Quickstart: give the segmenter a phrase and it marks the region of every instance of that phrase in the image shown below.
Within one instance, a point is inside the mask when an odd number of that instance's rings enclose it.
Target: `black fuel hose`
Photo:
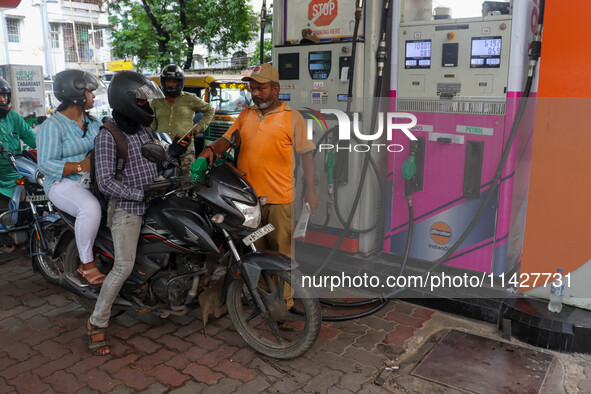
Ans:
[[[528,75],[524,89],[524,93],[510,134],[508,138],[496,171],[488,191],[477,212],[468,226],[464,231],[460,237],[448,251],[431,267],[424,272],[421,276],[424,278],[435,269],[445,263],[466,239],[475,227],[483,214],[495,191],[501,178],[504,167],[506,163],[512,146],[517,134],[519,125],[525,111],[533,83],[536,68],[541,52],[543,21],[545,6],[545,0],[541,0],[538,24],[529,52],[529,66]],[[386,296],[389,298],[397,295],[403,291],[407,287],[400,287]]]
[[[545,0],[540,0],[540,7],[538,24],[534,38],[530,46],[529,55],[530,62],[527,81],[524,90],[523,97],[510,134],[508,139],[500,161],[488,191],[477,212],[468,226],[457,241],[454,244],[434,265],[422,274],[423,278],[435,269],[445,263],[464,241],[473,230],[483,214],[494,193],[501,178],[503,169],[508,159],[509,154],[514,141],[530,95],[536,68],[541,52],[542,33],[545,7]],[[388,295],[384,298],[377,298],[361,302],[365,305],[382,301],[382,303],[372,310],[357,315],[322,318],[326,321],[339,321],[351,319],[368,315],[382,308],[387,303],[387,299],[395,296],[401,293],[407,287],[400,287]],[[408,258],[412,237],[414,222],[412,200],[408,197],[409,213],[409,225],[407,239],[403,261],[401,268],[401,273],[403,272]],[[358,306],[359,303],[331,303],[335,306]],[[342,239],[333,248],[337,250]],[[407,197],[410,194],[407,188]],[[326,303],[325,299],[320,302]],[[408,182],[406,185],[408,189]]]
[[[361,197],[363,186],[369,163],[372,163],[377,172],[377,166],[368,151],[365,155],[358,186],[351,210],[337,241],[324,261],[316,271],[314,275],[318,275],[326,266],[338,250],[340,245],[351,229],[351,224]],[[355,15],[356,21],[356,26],[354,30],[353,45],[355,46],[357,40],[358,24],[360,21],[360,9],[358,8]],[[352,77],[349,86],[349,97],[347,109],[349,113],[352,91]],[[385,37],[385,33],[387,17],[382,19],[382,37]],[[383,75],[379,73],[376,88],[381,88]],[[385,2],[385,9],[384,14],[388,15],[389,0]],[[372,131],[375,127],[375,115],[372,118]],[[336,189],[335,191],[335,213],[337,210]],[[379,111],[377,103],[374,109],[374,115]],[[353,49],[351,63],[354,64],[355,60],[354,55]],[[375,92],[376,97],[380,94],[380,90]],[[358,138],[354,136],[355,140],[360,142]],[[363,4],[359,1],[358,6]]]
[[[378,179],[378,184],[380,188],[380,195],[383,199],[383,186],[379,181],[379,173],[376,162],[371,156],[370,152],[366,152],[365,156],[358,187],[349,216],[346,221],[342,217],[338,209],[338,187],[335,187],[335,195],[334,208],[340,221],[345,225],[336,243],[315,274],[316,276],[325,267],[335,254],[349,231],[352,231],[351,224],[359,202],[369,164],[371,164]],[[337,302],[321,299],[320,303],[334,307],[355,307],[378,304],[376,307],[360,313],[341,316],[326,316],[321,319],[324,321],[344,321],[364,317],[372,314],[383,308],[390,301],[384,298],[375,298],[357,302]],[[383,68],[386,57],[386,32],[390,1],[386,0],[384,4],[384,9],[381,27],[381,37],[380,46],[376,55],[378,63],[378,75],[375,88],[375,97],[380,97],[383,79]],[[358,25],[360,18],[359,7],[356,16],[356,25],[354,31],[352,55],[350,64],[355,65],[355,50],[357,38]],[[352,73],[353,69],[351,69],[351,77],[349,83],[349,87],[347,113],[349,113],[352,94]],[[372,118],[371,126],[370,130],[374,131],[378,110],[378,103],[375,103],[374,114]],[[354,230],[359,233],[368,232],[376,228],[379,224],[377,220],[375,224],[369,228],[364,230]],[[362,0],[357,4],[362,8]],[[329,132],[320,138],[323,140]],[[354,136],[355,141],[360,142],[358,138]],[[337,130],[331,130],[332,134]]]

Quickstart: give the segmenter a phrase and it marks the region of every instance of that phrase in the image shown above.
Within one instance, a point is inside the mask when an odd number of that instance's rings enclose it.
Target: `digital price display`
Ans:
[[[406,41],[405,50],[405,69],[411,69],[430,68],[431,62],[431,40],[415,40],[411,41]]]
[[[472,38],[471,59],[471,68],[499,68],[501,63],[502,37],[481,37],[477,38]]]
[[[308,57],[308,67],[310,75],[313,80],[318,80],[327,79],[330,73],[331,69],[331,63],[332,51],[322,51],[320,52],[309,52]]]

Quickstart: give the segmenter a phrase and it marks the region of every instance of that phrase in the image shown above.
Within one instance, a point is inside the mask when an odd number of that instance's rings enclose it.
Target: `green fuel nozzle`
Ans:
[[[402,176],[405,181],[405,196],[410,206],[412,204],[411,200],[412,186],[412,180],[415,176],[417,172],[417,168],[415,158],[415,154],[419,146],[411,140],[410,148],[410,152],[408,157],[402,165]]]
[[[191,166],[191,180],[196,183],[205,181],[205,173],[208,166],[207,159],[200,157],[195,160]]]
[[[404,180],[410,180],[416,175],[417,169],[415,159],[415,157],[412,153],[403,164],[402,167],[402,176]]]

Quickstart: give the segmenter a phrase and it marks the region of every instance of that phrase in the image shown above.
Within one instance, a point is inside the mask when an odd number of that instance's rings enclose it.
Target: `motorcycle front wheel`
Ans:
[[[43,251],[40,238],[36,230],[33,230],[31,236],[31,255],[37,267],[44,278],[50,283],[57,285],[61,276],[67,271],[64,262],[65,247],[61,247],[57,245],[60,236],[63,230],[59,223],[47,222],[43,222],[40,227],[49,250]],[[66,239],[61,241],[61,245],[67,245],[68,243]],[[68,233],[64,237],[74,237]]]
[[[229,315],[236,329],[246,342],[254,349],[260,353],[276,359],[290,359],[300,356],[312,347],[317,340],[321,327],[321,311],[319,302],[301,285],[301,275],[298,271],[264,270],[261,274],[261,278],[256,289],[266,309],[267,313],[263,315],[255,303],[242,278],[233,281],[228,288],[227,303]]]

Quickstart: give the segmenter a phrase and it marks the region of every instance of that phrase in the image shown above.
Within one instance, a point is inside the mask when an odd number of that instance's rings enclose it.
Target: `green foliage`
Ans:
[[[264,41],[264,62],[267,63],[272,60],[272,55],[273,45],[272,38],[266,38]],[[248,65],[258,65],[260,62],[260,39],[256,43],[256,48],[252,58],[251,58]]]
[[[257,16],[245,0],[124,0],[109,3],[113,53],[116,57],[123,58],[135,57],[138,68],[158,70],[169,63],[178,64],[187,69],[191,63],[194,46],[200,44],[206,47],[210,53],[215,52],[225,56],[237,46],[248,44],[255,36],[258,25]]]

